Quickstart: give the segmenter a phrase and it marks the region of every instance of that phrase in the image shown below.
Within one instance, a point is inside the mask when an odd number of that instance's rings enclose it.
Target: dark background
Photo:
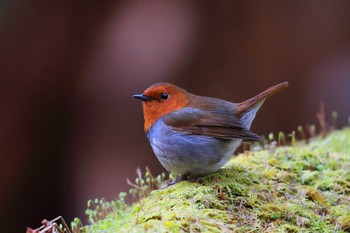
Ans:
[[[290,85],[287,89],[265,102],[251,129],[260,134],[282,131],[290,132],[299,126],[317,122],[315,115],[321,100],[325,102],[327,117],[334,110],[339,112],[338,126],[346,126],[350,112],[350,1],[303,0],[297,1],[159,1],[89,1],[5,0],[0,2],[0,166],[0,232],[24,232],[26,226],[38,227],[43,218],[51,219],[61,214],[69,223],[77,215],[86,223],[85,211],[87,199],[104,197],[109,200],[117,197],[119,192],[128,190],[126,178],[134,179],[136,168],[149,166],[154,175],[164,171],[151,150],[143,131],[143,116],[140,102],[131,98],[131,94],[140,93],[150,85],[158,81],[172,82],[196,94],[216,97],[239,102],[251,97],[268,87],[283,81],[289,81]]]

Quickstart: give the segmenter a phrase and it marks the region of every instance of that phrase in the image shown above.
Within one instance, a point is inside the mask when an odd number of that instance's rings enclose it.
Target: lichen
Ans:
[[[214,173],[206,176],[200,183],[184,181],[162,190],[154,190],[146,197],[131,205],[121,204],[123,200],[109,202],[118,206],[117,210],[110,211],[103,219],[79,229],[83,232],[230,232],[350,232],[350,129],[346,128],[342,130],[335,131],[324,138],[313,138],[307,143],[300,141],[293,142],[293,146],[269,147],[253,152],[245,152],[233,158],[225,167]]]

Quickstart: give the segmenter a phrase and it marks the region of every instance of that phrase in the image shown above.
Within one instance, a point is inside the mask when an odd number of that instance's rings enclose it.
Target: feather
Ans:
[[[257,108],[255,112],[259,109],[264,100],[274,94],[282,90],[288,86],[289,85],[288,82],[284,82],[279,84],[278,84],[269,88],[252,98],[238,104],[238,106],[236,112],[237,115],[242,115],[257,106]],[[258,104],[261,103],[260,105]]]
[[[173,130],[189,134],[207,136],[222,139],[241,139],[250,141],[261,140],[260,136],[252,132],[248,129],[242,125],[240,118],[232,114],[226,112],[215,110],[205,110],[187,107],[178,110],[170,113],[164,116],[163,120],[165,124],[173,128]]]

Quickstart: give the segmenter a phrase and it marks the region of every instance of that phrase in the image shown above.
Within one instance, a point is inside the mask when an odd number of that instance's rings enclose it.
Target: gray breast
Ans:
[[[188,174],[193,176],[197,175],[201,175],[213,172],[221,168],[230,158],[241,143],[242,140],[238,139],[218,139],[211,137],[186,134],[175,131],[168,126],[164,124],[163,120],[161,117],[146,134],[148,138],[155,154],[163,166],[170,172],[181,175]]]

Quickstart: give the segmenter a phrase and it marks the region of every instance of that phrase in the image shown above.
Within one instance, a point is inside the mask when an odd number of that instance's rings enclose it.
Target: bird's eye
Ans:
[[[161,96],[162,101],[163,100],[167,100],[168,98],[168,94],[166,93],[162,93]]]

